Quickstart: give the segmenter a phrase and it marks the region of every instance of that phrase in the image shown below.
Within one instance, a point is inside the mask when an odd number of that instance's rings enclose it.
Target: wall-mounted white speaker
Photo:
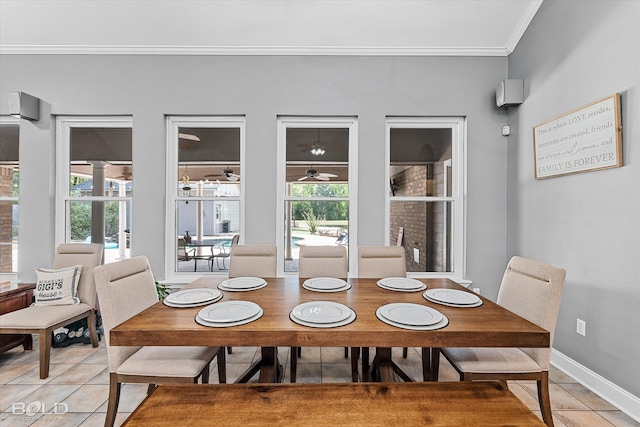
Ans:
[[[23,92],[9,92],[9,111],[11,116],[35,121],[39,120],[39,99]]]
[[[508,79],[501,82],[496,89],[496,104],[498,107],[507,106],[516,106],[522,104],[524,100],[524,81],[520,79]]]

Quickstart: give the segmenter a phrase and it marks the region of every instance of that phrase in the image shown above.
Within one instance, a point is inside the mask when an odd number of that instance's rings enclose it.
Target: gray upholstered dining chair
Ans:
[[[96,293],[93,272],[93,268],[102,263],[103,249],[103,244],[65,243],[58,246],[51,267],[53,269],[59,269],[78,265],[82,265],[77,291],[79,300],[79,304],[40,306],[34,305],[15,311],[0,316],[0,334],[39,334],[39,345],[40,379],[49,377],[50,356],[52,340],[52,334],[54,330],[86,317],[92,346],[97,348],[98,344],[95,315]]]
[[[240,277],[276,277],[277,273],[277,262],[276,257],[277,253],[277,249],[275,245],[237,245],[231,247],[230,256],[230,261],[228,273],[229,278]]]
[[[116,417],[122,383],[149,383],[148,393],[152,392],[156,384],[171,383],[197,383],[198,378],[202,378],[202,383],[208,383],[210,364],[217,355],[219,383],[226,383],[225,351],[223,347],[184,347],[162,346],[111,346],[109,334],[112,328],[129,319],[159,301],[152,272],[147,257],[139,256],[130,259],[108,264],[95,268],[94,272],[99,303],[105,334],[110,375],[109,382],[109,395],[105,426],[112,427]]]
[[[358,249],[358,276],[366,278],[406,277],[406,257],[404,247],[400,246],[360,246]]]
[[[230,254],[228,276],[229,278],[240,277],[251,277],[272,278],[277,276],[277,247],[274,245],[235,245],[230,248]],[[244,373],[248,377],[258,371],[260,367],[257,361]],[[232,354],[232,347],[228,347],[228,352]]]
[[[317,277],[332,277],[342,279],[347,279],[348,273],[348,261],[346,247],[342,246],[302,246],[299,251],[299,278],[306,279]],[[291,347],[290,382],[295,383],[297,375],[297,360],[301,355],[301,347]],[[357,381],[357,358],[355,364],[355,377],[354,381]],[[348,357],[348,347],[345,347],[345,357]],[[354,368],[352,365],[352,378]]]
[[[360,246],[358,249],[358,277],[367,278],[375,278],[379,279],[387,277],[406,277],[406,258],[404,246]],[[363,379],[368,378],[369,362],[369,348],[365,346],[362,350],[362,367]],[[405,346],[403,349],[403,357],[406,358],[408,354],[408,350]]]
[[[348,262],[346,248],[343,246],[328,245],[324,246],[301,246],[299,252],[299,270],[298,275],[301,279],[305,279],[317,277],[330,277],[346,279],[348,274]]]
[[[549,389],[549,373],[551,348],[559,310],[566,273],[564,269],[543,262],[515,256],[509,261],[502,280],[497,299],[498,304],[550,332],[551,337],[549,347],[541,348],[451,348],[433,349],[433,379],[437,379],[440,351],[459,373],[461,381],[484,380],[500,380],[506,388],[508,380],[533,380],[537,381],[538,399],[544,422],[549,426],[553,426]]]

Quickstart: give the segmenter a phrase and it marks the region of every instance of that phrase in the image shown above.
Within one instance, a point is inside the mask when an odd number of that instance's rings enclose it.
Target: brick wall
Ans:
[[[448,254],[444,254],[444,248],[448,246],[446,230],[446,220],[443,202],[392,202],[390,206],[390,241],[392,245],[396,243],[400,227],[404,228],[402,245],[405,249],[407,261],[407,271],[419,272],[440,272],[447,271],[446,263]],[[414,196],[419,197],[444,195],[444,175],[445,169],[442,161],[426,165],[412,166],[392,177],[397,188],[395,192],[395,196]],[[414,247],[420,251],[420,262],[414,262]]]
[[[8,243],[12,242],[12,202],[0,202],[0,242],[4,243]],[[12,196],[13,168],[0,167],[0,196]],[[0,272],[12,272],[12,245],[0,245]]]
[[[428,205],[423,202],[392,202],[390,206],[390,244],[396,244],[400,227],[403,227],[403,235],[402,246],[406,249],[407,271],[427,271],[427,260],[429,259],[427,237],[429,233],[428,227],[430,215],[428,211]],[[397,187],[395,196],[424,196],[428,194],[428,166],[412,166],[392,177]],[[420,262],[415,263],[413,253],[414,247],[420,251]]]

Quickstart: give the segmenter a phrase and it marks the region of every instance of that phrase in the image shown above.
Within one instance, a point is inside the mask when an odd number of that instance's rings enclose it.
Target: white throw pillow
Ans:
[[[79,304],[80,300],[77,296],[77,288],[82,268],[81,264],[76,266],[59,269],[36,268],[37,281],[35,292],[35,301],[34,305],[39,306],[62,305]]]

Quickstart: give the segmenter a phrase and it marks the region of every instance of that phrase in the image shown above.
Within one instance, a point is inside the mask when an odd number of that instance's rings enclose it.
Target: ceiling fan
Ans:
[[[329,181],[331,177],[336,179],[337,175],[329,173],[320,173],[315,169],[311,168],[306,170],[306,175],[298,179],[298,181],[302,181],[307,179],[310,178],[323,181]]]
[[[238,181],[240,177],[240,175],[233,173],[235,172],[231,169],[227,168],[228,169],[223,170],[223,174],[227,179],[229,181]]]
[[[221,175],[206,175],[203,177],[208,178],[218,178],[225,177],[228,181],[232,181],[233,182],[237,181],[240,179],[240,175],[233,172],[235,171],[228,166],[227,167],[227,168],[222,170],[222,171]]]
[[[197,136],[192,134],[184,133],[179,133],[178,136],[178,144],[180,149],[188,150],[192,148],[192,144],[195,142],[200,142],[200,138]]]
[[[132,176],[132,172],[131,167],[127,166],[123,166],[121,171],[121,175],[116,177],[117,180],[131,181]]]

